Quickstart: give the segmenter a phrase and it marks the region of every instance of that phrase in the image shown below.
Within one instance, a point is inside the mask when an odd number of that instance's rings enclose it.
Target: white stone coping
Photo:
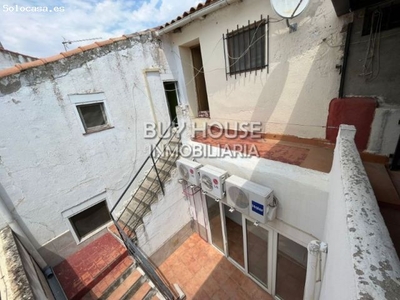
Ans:
[[[340,164],[340,171],[344,195],[348,235],[356,281],[357,299],[400,299],[400,263],[382,216],[380,213],[377,201],[353,139],[356,131],[355,126],[341,125],[337,141],[337,145],[335,151],[339,158]]]

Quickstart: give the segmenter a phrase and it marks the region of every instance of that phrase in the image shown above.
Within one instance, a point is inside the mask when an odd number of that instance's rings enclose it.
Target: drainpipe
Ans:
[[[150,106],[156,128],[157,130],[158,124],[158,123],[156,115],[152,97],[148,81],[147,77],[147,73],[154,72],[158,72],[159,74],[160,69],[158,68],[146,68],[148,69],[143,69],[143,73],[145,84],[147,94],[150,102]]]
[[[156,34],[159,36],[174,30],[183,26],[189,23],[190,22],[209,14],[222,8],[237,2],[239,2],[239,0],[220,0],[215,2],[204,8],[200,9],[197,11],[175,22],[168,26],[157,31]]]
[[[21,242],[28,252],[34,259],[37,262],[41,269],[44,269],[47,265],[47,264],[33,245],[19,224],[15,219],[3,200],[0,195],[0,216],[8,225],[18,237]]]
[[[319,299],[322,285],[322,281],[324,274],[326,265],[327,255],[328,248],[326,243],[322,242],[321,241],[320,248],[320,265],[318,271],[318,275],[316,283],[315,294],[315,299]]]
[[[306,280],[303,300],[318,300],[320,295],[321,286],[326,263],[327,245],[326,243],[317,240],[313,240],[308,245],[308,254],[307,269]]]
[[[343,98],[344,94],[345,78],[347,70],[347,63],[349,54],[352,29],[353,23],[349,23],[347,29],[346,39],[344,52],[343,63],[341,70],[341,74],[339,90],[338,96],[339,98]]]

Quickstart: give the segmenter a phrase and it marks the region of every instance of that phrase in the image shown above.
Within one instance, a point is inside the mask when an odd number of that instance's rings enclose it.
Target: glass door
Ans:
[[[246,219],[246,230],[247,252],[247,257],[248,273],[256,279],[260,283],[266,288],[269,289],[269,276],[270,270],[268,269],[270,265],[269,261],[271,241],[272,236],[268,230],[259,226],[254,225],[254,221]]]
[[[222,227],[221,216],[220,206],[219,202],[217,202],[212,198],[206,195],[205,197],[206,201],[208,217],[210,230],[211,234],[211,238],[212,244],[222,252],[224,252],[224,243]]]
[[[244,238],[243,240],[242,214],[235,210],[229,209],[231,208],[225,205],[221,205],[224,207],[224,217],[226,233],[227,249],[227,256],[230,258],[240,266],[244,269],[244,244],[243,246]]]
[[[306,248],[299,244],[280,234],[278,234],[276,272],[276,280],[275,295],[284,300],[301,300],[303,299],[306,276],[307,262],[308,252]]]

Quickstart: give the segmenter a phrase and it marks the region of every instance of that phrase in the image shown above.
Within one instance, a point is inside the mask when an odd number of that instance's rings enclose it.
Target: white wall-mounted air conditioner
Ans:
[[[229,174],[227,172],[221,169],[211,166],[207,165],[199,169],[200,174],[200,178],[201,186],[203,192],[212,197],[219,200],[223,199],[225,195],[225,180]]]
[[[273,196],[273,192],[271,189],[234,175],[226,179],[226,190],[227,196],[226,201],[227,205],[232,207],[238,211],[253,218],[253,219],[262,223],[266,223],[271,216],[267,214],[274,204]]]
[[[198,186],[200,186],[200,181],[199,170],[202,166],[202,164],[187,159],[181,158],[176,162],[179,175],[180,179],[182,179],[193,185]]]

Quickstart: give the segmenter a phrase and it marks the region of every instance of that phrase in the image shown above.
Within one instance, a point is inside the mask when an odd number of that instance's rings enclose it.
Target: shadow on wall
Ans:
[[[27,236],[32,244],[37,250],[40,246],[32,234],[32,233],[28,228],[24,220],[25,219],[30,219],[25,217],[23,219],[18,213],[16,207],[5,189],[1,183],[0,184],[0,197],[7,207],[13,218],[13,219],[17,221],[19,225]],[[19,199],[18,203],[22,203],[25,199],[24,200],[23,195],[20,196],[23,197]]]

